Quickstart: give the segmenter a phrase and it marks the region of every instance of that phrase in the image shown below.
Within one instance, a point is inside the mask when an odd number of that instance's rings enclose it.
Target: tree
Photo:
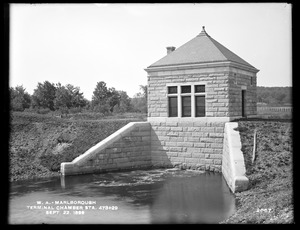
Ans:
[[[134,111],[137,112],[147,113],[147,85],[143,86],[144,85],[140,85],[140,92],[134,95],[134,96],[131,101],[132,106]]]
[[[257,87],[257,98],[258,102],[263,102],[269,104],[267,105],[276,106],[280,106],[288,104],[291,104],[291,99],[292,87]]]
[[[54,84],[49,82],[50,81],[46,81],[42,84],[43,83],[38,83],[38,85],[36,89],[34,91],[32,98],[32,103],[33,107],[37,107],[48,108],[51,110],[54,110],[54,100],[56,96],[55,94],[56,92],[56,88]]]
[[[116,113],[121,113],[130,112],[132,109],[131,100],[125,91],[118,91],[119,96],[120,96],[119,102],[116,106],[115,104],[113,111]]]
[[[106,99],[107,99],[108,95],[108,90],[105,82],[101,81],[102,82],[97,82],[97,84],[95,90],[93,91],[92,102],[93,106],[97,105],[98,104],[102,101]]]
[[[55,97],[54,101],[54,105],[55,109],[67,109],[71,108],[72,104],[72,96],[69,92],[67,88],[63,86],[59,83],[58,82],[56,89]]]
[[[95,90],[93,91],[92,102],[92,107],[94,111],[103,113],[104,114],[108,113],[110,110],[109,103],[107,102],[108,96],[108,90],[105,82],[103,81],[99,82],[98,81]]]
[[[110,112],[113,112],[114,107],[120,104],[120,96],[118,91],[116,91],[114,87],[110,88],[109,87],[108,92],[107,103],[109,104],[109,108]]]
[[[93,110],[105,114],[113,112],[114,107],[119,104],[120,100],[120,96],[118,92],[115,88],[107,88],[106,83],[102,81],[97,83],[96,87],[93,93],[92,100],[92,104]]]
[[[80,92],[80,88],[78,87],[74,87],[73,85],[69,84],[67,84],[66,87],[71,96],[71,106],[74,107],[84,107],[88,101],[84,98],[83,93]]]
[[[59,83],[58,82],[54,101],[54,105],[56,109],[63,108],[68,108],[68,109],[72,108],[83,107],[86,105],[86,101],[83,96],[83,93],[80,92],[80,88],[78,87],[74,87],[73,85],[69,84],[68,84],[65,86],[63,86]]]
[[[24,111],[25,108],[29,108],[31,103],[31,96],[27,93],[25,88],[21,85],[22,86],[16,86],[15,88],[11,87],[9,91],[10,91],[11,109],[14,111]]]

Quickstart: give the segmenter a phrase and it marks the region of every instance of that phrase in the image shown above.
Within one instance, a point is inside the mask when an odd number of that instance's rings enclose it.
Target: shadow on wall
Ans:
[[[152,125],[151,127],[151,163],[152,167],[157,168],[162,168],[160,167],[167,168],[178,167],[182,167],[182,162],[178,162],[174,161],[174,158],[178,156],[176,144],[175,146],[166,146],[166,141],[168,140],[168,136],[163,136],[157,135],[157,131],[153,129]],[[160,127],[156,127],[157,129]]]

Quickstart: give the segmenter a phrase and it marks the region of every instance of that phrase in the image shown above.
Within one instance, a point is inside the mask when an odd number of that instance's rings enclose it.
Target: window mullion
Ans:
[[[182,106],[181,91],[181,87],[180,86],[176,86],[179,87],[177,89],[178,95],[177,93],[178,100],[177,98],[178,102],[178,117],[182,117]]]
[[[195,106],[196,108],[195,101],[195,95],[194,97],[195,92],[195,88],[193,85],[191,88],[191,117],[195,117]]]

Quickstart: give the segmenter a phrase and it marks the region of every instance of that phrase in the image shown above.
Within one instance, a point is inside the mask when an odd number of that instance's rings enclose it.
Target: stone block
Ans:
[[[200,138],[200,141],[203,143],[214,143],[215,139],[216,138]]]
[[[223,138],[224,134],[222,133],[209,133],[209,137],[216,138]]]
[[[210,154],[210,158],[213,159],[222,159],[222,155],[220,154]]]
[[[168,142],[158,140],[156,141],[152,140],[151,142],[151,146],[161,146],[166,144]]]
[[[169,139],[170,142],[179,142],[184,141],[184,137],[172,137],[172,135]]]
[[[171,147],[170,146],[169,151],[174,152],[182,152],[183,148],[181,147]],[[176,143],[175,142],[175,144],[176,144]]]
[[[202,151],[204,153],[208,153],[209,154],[213,153],[213,149],[211,148],[203,148]]]
[[[178,126],[178,122],[166,122],[166,126],[170,126],[174,127]]]
[[[156,128],[158,129],[156,130],[161,131],[170,131],[171,129],[171,127],[160,126]]]
[[[165,135],[169,136],[173,136],[177,137],[178,136],[178,132],[174,132],[170,131],[172,132],[167,132],[167,134]]]
[[[211,133],[215,131],[215,128],[213,127],[202,127],[201,130],[201,132],[209,132],[207,133],[211,132]]]
[[[178,127],[193,127],[193,122],[179,122],[178,125]]]
[[[196,165],[198,163],[198,159],[196,158],[185,157],[184,161],[187,163],[191,163]]]
[[[199,142],[200,140],[200,138],[198,137],[185,137],[184,140],[188,142]]]
[[[192,157],[195,158],[205,158],[205,154],[198,152],[192,152]]]
[[[213,161],[215,165],[221,165],[222,164],[222,160],[220,159],[214,159],[214,161]]]
[[[194,145],[194,143],[188,142],[177,142],[177,146],[182,147],[193,147]]]
[[[166,152],[167,156],[170,157],[177,157],[178,156],[178,152]]]
[[[173,162],[182,162],[180,163],[184,162],[184,157],[170,157],[170,160]]]
[[[178,157],[192,157],[192,153],[184,152],[179,152],[178,155]]]
[[[211,146],[213,148],[221,148],[219,149],[223,148],[223,143],[212,143]]]
[[[182,127],[171,127],[171,131],[180,132],[182,132],[183,128],[182,130]]]
[[[206,143],[194,143],[194,147],[201,148],[205,148],[206,147]]]
[[[165,146],[177,147],[175,146],[177,146],[177,142],[165,142]]]
[[[200,132],[201,131],[201,127],[189,127],[188,130],[190,132]],[[195,125],[195,124],[194,123],[194,125]]]
[[[191,137],[193,134],[193,132],[179,132],[178,135],[180,137]]]
[[[205,164],[207,165],[215,163],[213,161],[215,160],[211,159],[205,159]]]
[[[215,127],[215,132],[218,133],[224,133],[224,127]]]
[[[205,122],[201,122],[195,121],[197,122],[193,122],[193,126],[196,127],[206,127],[207,125],[207,123]],[[201,131],[201,130],[202,129],[198,130]]]
[[[194,137],[208,137],[209,135],[209,133],[204,132],[200,131],[202,132],[193,132],[192,135]]]
[[[198,153],[203,151],[203,148],[198,148],[192,147],[194,148],[189,148],[187,147],[186,151],[189,152],[193,153],[198,152]]]

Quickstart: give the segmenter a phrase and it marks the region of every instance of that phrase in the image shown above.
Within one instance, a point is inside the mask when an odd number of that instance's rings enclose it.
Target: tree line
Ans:
[[[262,103],[264,103],[270,106],[286,106],[291,105],[292,101],[292,87],[266,87],[258,86],[257,89],[257,102]]]
[[[147,86],[140,85],[140,92],[134,95],[131,99],[125,91],[117,90],[113,87],[109,89],[104,81],[97,82],[95,89],[94,89],[91,101],[87,100],[80,91],[80,88],[67,83],[64,87],[59,83],[56,84],[46,81],[43,83],[39,83],[31,96],[23,86],[10,87],[9,91],[10,93],[11,110],[16,111],[23,111],[27,109],[38,111],[59,111],[62,113],[77,112],[83,109],[104,114],[132,112],[138,112],[147,113]],[[264,103],[271,106],[282,106],[291,105],[292,97],[292,87],[267,87],[257,86],[257,103]]]
[[[37,112],[46,111],[60,111],[61,113],[78,112],[85,110],[101,113],[105,115],[112,113],[139,112],[147,113],[147,86],[140,86],[140,93],[135,94],[133,98],[130,98],[125,91],[117,90],[113,87],[109,89],[104,81],[97,82],[95,89],[94,89],[91,101],[87,100],[83,95],[79,87],[76,87],[70,84],[63,85],[60,83],[55,84],[48,81],[38,84],[31,96],[23,86],[9,87],[10,99],[10,109],[13,111],[33,110]]]

